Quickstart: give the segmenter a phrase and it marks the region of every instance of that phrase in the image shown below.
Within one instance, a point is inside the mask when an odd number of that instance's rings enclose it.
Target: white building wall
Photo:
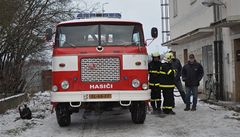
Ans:
[[[183,51],[184,49],[188,49],[188,55],[192,53],[193,54],[195,54],[196,60],[201,63],[202,61],[202,47],[208,45],[213,45],[213,41],[214,37],[212,36],[205,38],[194,41],[187,43],[182,44],[174,46],[171,46],[171,49],[174,51],[176,51],[176,57],[178,57],[181,61],[183,64],[184,60]]]
[[[232,43],[233,41],[231,40],[230,33],[230,29],[228,28],[223,28],[222,32],[223,36],[223,69],[224,79],[223,77],[224,89],[225,95],[231,98],[231,94],[233,94],[233,88],[234,78],[235,74],[233,73],[234,68],[235,68],[233,59],[234,57],[234,45]]]
[[[213,45],[213,41],[214,37],[212,36],[205,38],[194,41],[187,43],[179,44],[181,45],[170,46],[171,50],[176,51],[176,56],[181,62],[183,66],[184,64],[184,49],[188,49],[188,55],[190,54],[194,54],[197,61],[198,62],[202,64],[202,58],[203,60],[202,53],[202,47],[205,46],[209,45]],[[200,84],[199,89],[201,90],[205,89],[202,87],[204,86],[203,84],[204,79],[203,79]],[[206,73],[203,75],[206,76]]]
[[[219,5],[221,14],[220,18],[223,19],[229,17],[231,17],[233,19],[239,19],[240,13],[239,7],[240,5],[240,0],[220,0],[225,4],[221,6],[220,7]]]
[[[209,27],[214,21],[213,10],[213,6],[209,7],[206,7],[201,4],[204,0],[196,0],[192,5],[191,2],[192,0],[177,0],[177,16],[174,17],[173,10],[174,7],[173,4],[175,0],[170,0],[170,25],[171,39],[177,38],[194,30],[205,27]],[[235,70],[235,61],[234,56],[235,58],[234,45],[234,39],[240,38],[240,31],[239,26],[232,28],[223,28],[222,32],[223,40],[223,66],[224,86],[223,84],[224,90],[224,96],[232,99],[234,95],[235,89],[235,74],[238,70]],[[180,59],[183,64],[184,61],[184,49],[188,49],[188,55],[191,53],[195,54],[197,61],[202,62],[202,47],[208,45],[214,45],[214,39],[215,41],[214,35],[204,38],[200,38],[191,42],[185,43],[178,43],[178,45],[172,45],[168,47],[175,51],[176,51],[176,56]],[[240,18],[240,0],[220,0],[227,6],[219,6],[221,14],[221,19],[227,18],[238,19]],[[215,65],[213,61],[213,70]],[[214,49],[213,52],[214,55]]]
[[[171,39],[173,39],[182,35],[198,28],[207,27],[213,22],[213,8],[211,7],[206,7],[201,4],[202,0],[198,0],[194,3],[191,6],[191,0],[177,0],[177,15],[178,16],[174,17],[173,10],[173,1],[175,0],[170,0],[170,27]]]
[[[174,12],[173,5],[173,1],[176,1],[174,0],[170,0],[169,5],[170,3],[170,21],[171,39],[173,39],[182,35],[198,28],[207,27],[211,26],[209,25],[214,22],[213,10],[213,6],[209,7],[203,6],[201,3],[205,0],[196,0],[196,2],[192,4],[190,2],[194,0],[176,0],[177,2],[177,16],[174,17],[173,10]],[[240,16],[240,12],[239,8],[240,4],[240,0],[221,0],[226,6],[227,7],[221,6],[219,6],[221,11],[221,18],[223,19],[230,16],[234,16],[238,17]]]
[[[240,7],[240,0],[224,0],[224,2],[226,5],[226,16],[239,16],[240,14],[239,5]]]

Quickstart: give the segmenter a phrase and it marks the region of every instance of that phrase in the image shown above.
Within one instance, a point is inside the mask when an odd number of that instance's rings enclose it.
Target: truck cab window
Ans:
[[[141,26],[133,25],[117,25],[119,24],[113,25],[93,25],[79,26],[74,24],[73,26],[59,26],[57,30],[57,37],[56,42],[59,47],[71,47],[92,46],[99,46],[97,45],[106,46],[136,46],[143,45],[143,39]]]

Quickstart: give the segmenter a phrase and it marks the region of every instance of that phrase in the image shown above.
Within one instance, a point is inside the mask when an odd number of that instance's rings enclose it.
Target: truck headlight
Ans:
[[[55,92],[58,90],[58,87],[55,85],[52,86],[52,91]]]
[[[148,88],[148,84],[144,83],[142,85],[142,89],[145,90],[149,89]]]
[[[135,89],[136,88],[140,86],[140,81],[138,79],[134,79],[133,81],[132,79],[132,85]]]
[[[69,82],[65,80],[63,81],[62,81],[61,85],[62,89],[68,89],[69,87]]]

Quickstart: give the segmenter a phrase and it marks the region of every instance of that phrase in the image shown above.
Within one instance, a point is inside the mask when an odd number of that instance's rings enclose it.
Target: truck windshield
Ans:
[[[96,25],[78,26],[74,25],[76,26],[60,26],[57,28],[56,41],[57,45],[60,47],[71,47],[92,46],[99,46],[97,45],[105,46],[109,45],[110,46],[122,46],[120,45],[127,46],[139,46],[143,45],[143,36],[142,29],[141,25]]]

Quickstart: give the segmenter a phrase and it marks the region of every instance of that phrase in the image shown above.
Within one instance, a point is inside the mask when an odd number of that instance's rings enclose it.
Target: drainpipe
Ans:
[[[220,27],[215,27],[214,32],[215,37],[214,44],[214,50],[215,70],[215,78],[217,83],[216,88],[216,99],[219,100],[224,100],[223,91],[223,47],[222,28]],[[214,22],[216,22],[220,20],[221,19],[220,6],[215,4],[213,5],[214,15]]]

